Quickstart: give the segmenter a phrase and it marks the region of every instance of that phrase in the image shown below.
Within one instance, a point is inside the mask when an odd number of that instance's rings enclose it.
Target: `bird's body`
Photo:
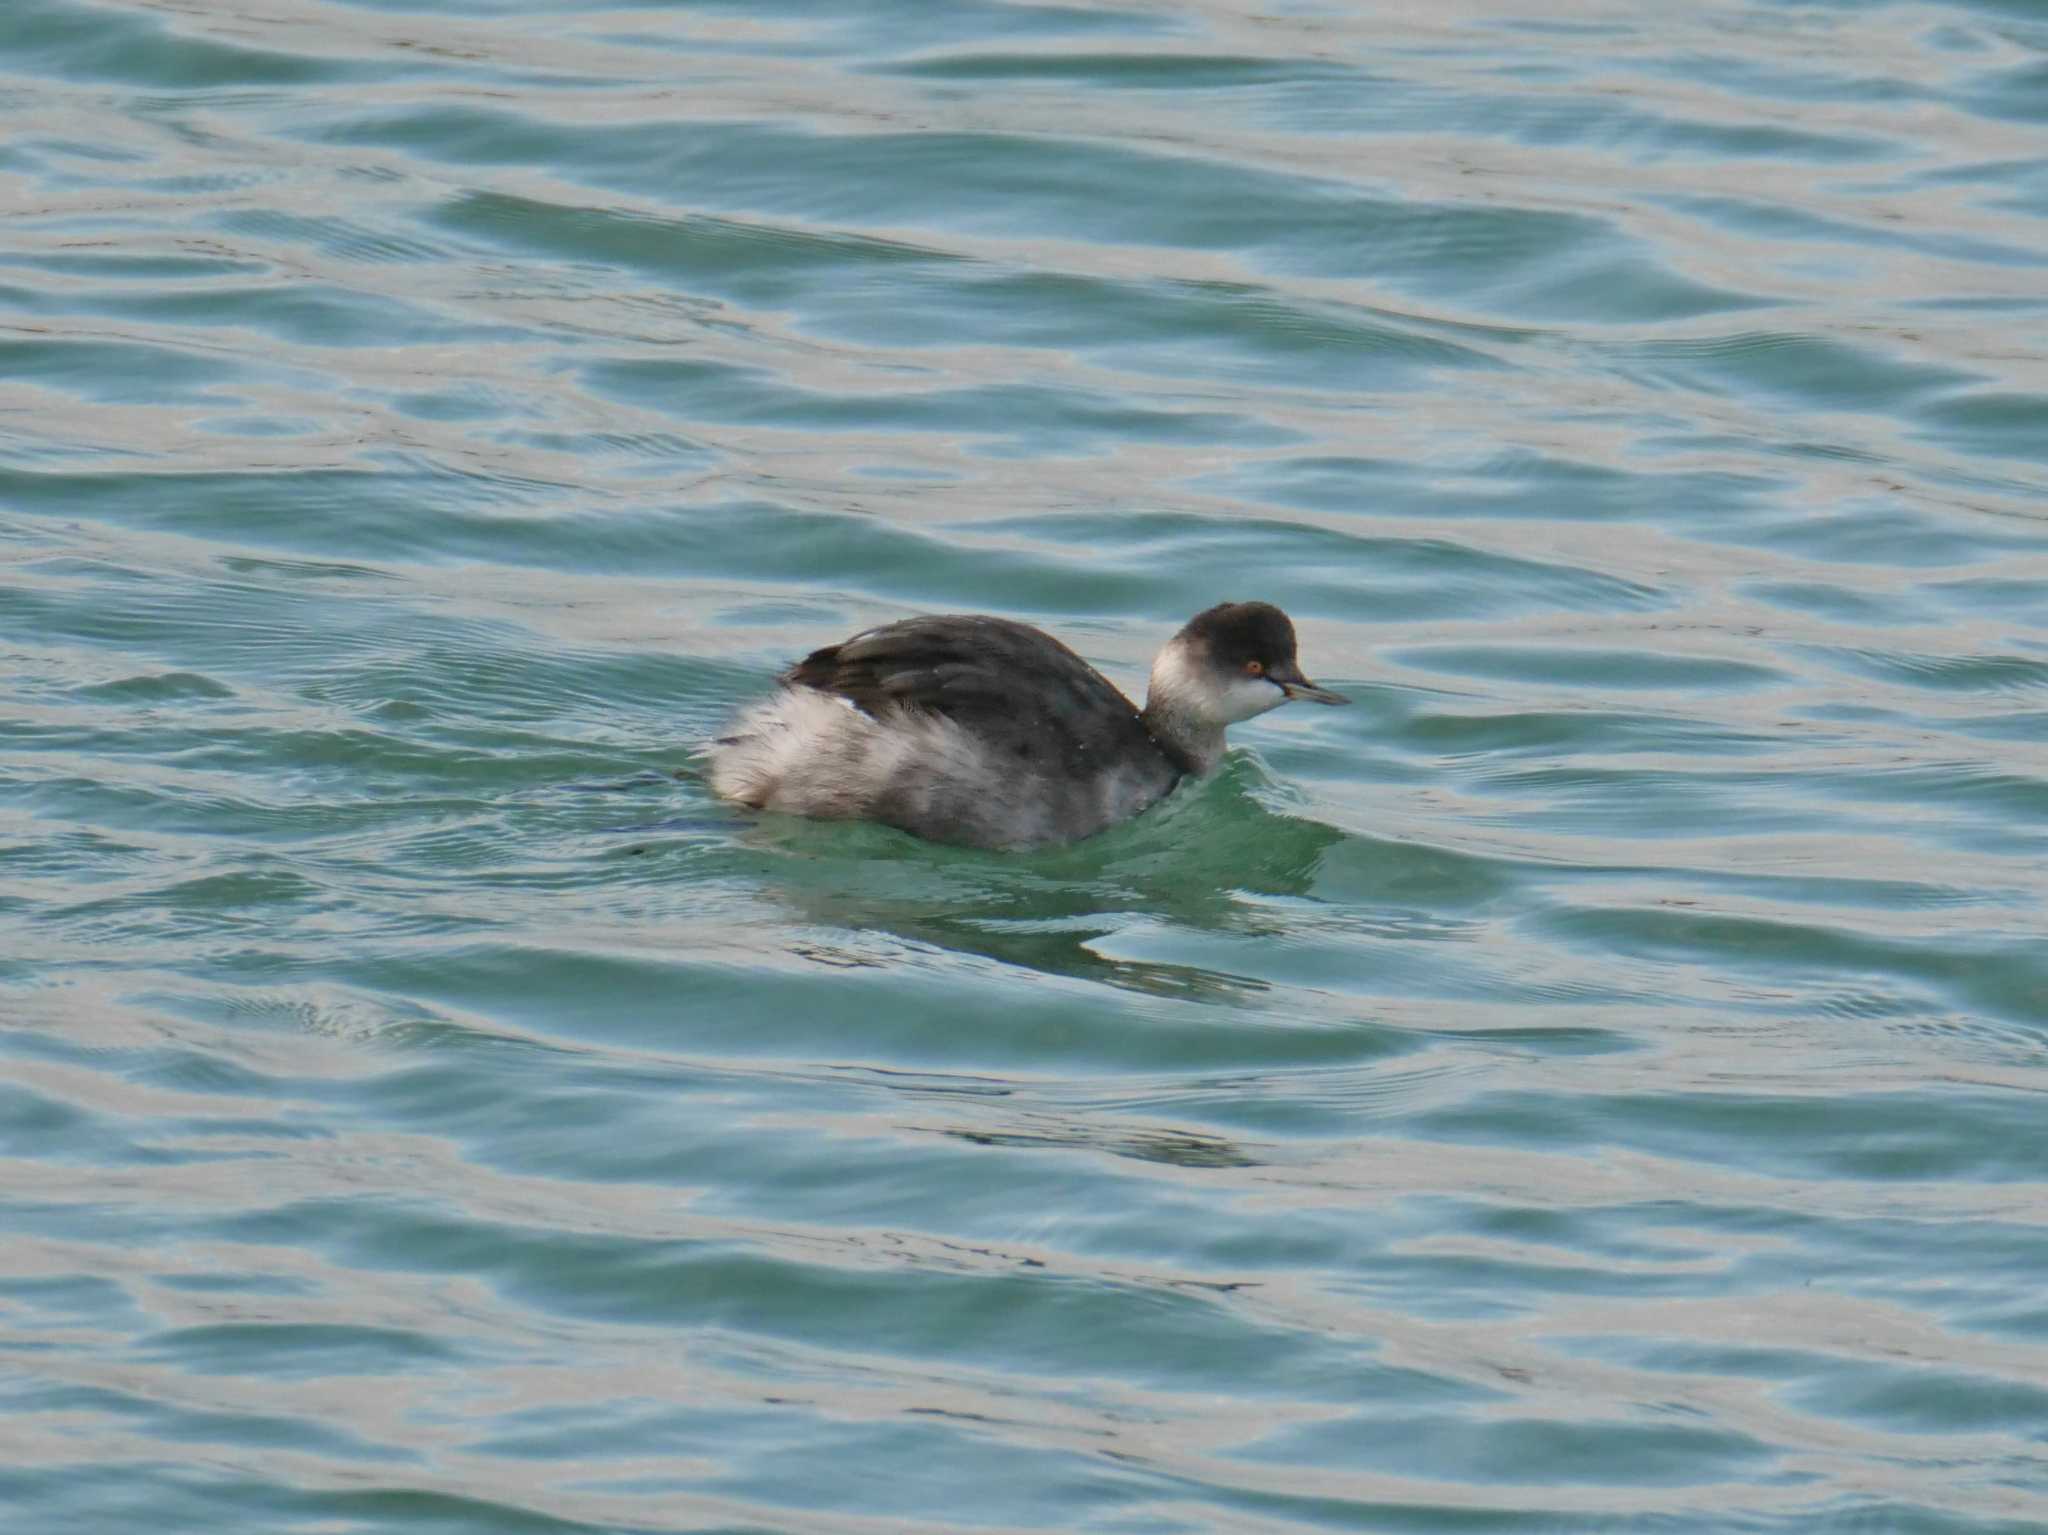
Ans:
[[[709,750],[710,784],[721,796],[749,806],[819,817],[876,820],[936,841],[1005,849],[1079,840],[1141,812],[1169,792],[1182,777],[1209,771],[1222,756],[1224,727],[1296,697],[1344,702],[1307,681],[1295,666],[1293,627],[1279,610],[1264,604],[1225,604],[1197,616],[1167,645],[1153,667],[1147,706],[1141,711],[1112,683],[1057,639],[1031,626],[991,616],[933,616],[888,624],[816,651],[783,674],[777,692],[744,713]]]

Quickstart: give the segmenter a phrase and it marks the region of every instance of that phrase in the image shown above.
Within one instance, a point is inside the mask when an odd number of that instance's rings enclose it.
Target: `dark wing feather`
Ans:
[[[783,682],[837,694],[878,719],[898,709],[942,714],[983,740],[1004,759],[1043,768],[1058,764],[1075,773],[1099,771],[1123,753],[1157,751],[1131,702],[1108,680],[1060,642],[1030,625],[984,616],[932,616],[892,623],[814,652],[784,674]]]

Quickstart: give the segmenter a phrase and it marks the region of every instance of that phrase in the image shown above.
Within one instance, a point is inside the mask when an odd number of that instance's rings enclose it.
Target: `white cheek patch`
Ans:
[[[1286,695],[1278,685],[1262,677],[1243,676],[1230,682],[1223,691],[1221,714],[1230,723],[1241,722],[1273,709],[1286,701]]]
[[[1169,645],[1156,660],[1150,679],[1153,699],[1162,702],[1172,712],[1215,729],[1264,714],[1287,700],[1282,689],[1270,680],[1240,672],[1225,672],[1195,660],[1177,641]]]

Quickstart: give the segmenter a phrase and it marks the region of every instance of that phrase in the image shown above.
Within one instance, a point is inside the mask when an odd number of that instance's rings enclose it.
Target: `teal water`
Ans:
[[[1300,1532],[2011,1535],[2048,1526],[2048,17],[2032,0],[1913,3],[966,4],[512,0],[9,0],[0,49],[0,1499],[8,1532]],[[1019,858],[936,849],[881,829],[744,818],[707,797],[688,751],[804,649],[909,611],[991,610],[1050,625],[1128,686],[1190,611],[1245,596],[1296,614],[1308,670],[1359,701],[1255,722],[1222,775],[1091,844]]]

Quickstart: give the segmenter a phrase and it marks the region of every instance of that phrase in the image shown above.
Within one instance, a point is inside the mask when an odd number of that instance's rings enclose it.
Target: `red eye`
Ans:
[[[1255,677],[1263,675],[1265,668],[1261,661],[1255,659],[1245,662],[1244,671],[1249,675]]]

